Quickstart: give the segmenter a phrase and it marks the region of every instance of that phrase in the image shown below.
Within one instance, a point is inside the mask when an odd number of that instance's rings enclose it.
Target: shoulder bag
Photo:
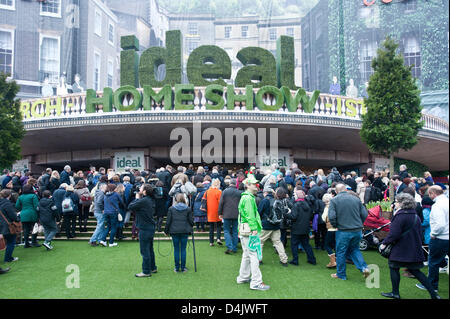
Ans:
[[[386,245],[384,249],[380,249],[379,247],[379,251],[382,257],[389,258],[393,247],[396,244],[394,243],[389,243],[391,244]],[[415,218],[415,219],[412,225],[408,230],[401,234],[401,235],[399,238],[399,239],[406,235],[406,234],[410,232],[415,225],[417,221],[418,217],[416,213]]]
[[[14,221],[10,223],[8,221],[0,209],[0,214],[6,222],[8,225],[10,234],[20,234],[22,231],[22,226],[21,222],[16,222]]]

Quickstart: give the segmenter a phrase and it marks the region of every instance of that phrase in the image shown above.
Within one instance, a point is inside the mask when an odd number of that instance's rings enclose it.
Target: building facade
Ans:
[[[317,89],[323,92],[329,92],[333,77],[337,78],[341,91],[344,95],[351,79],[358,91],[358,97],[363,97],[365,93],[365,83],[369,81],[370,76],[373,72],[371,62],[383,40],[389,35],[399,43],[399,51],[403,54],[406,65],[412,65],[412,75],[416,77],[420,89],[424,92],[436,90],[448,90],[449,67],[448,62],[449,53],[448,40],[449,6],[448,1],[435,1],[401,0],[385,3],[381,1],[374,1],[366,2],[362,0],[343,1],[339,0],[321,0],[302,20],[302,44],[303,86],[307,91]]]
[[[17,0],[1,0],[0,5],[0,72],[8,73],[21,87],[18,97],[23,98],[40,97],[44,83],[47,79],[55,95],[62,75],[66,77],[67,88],[70,93],[75,74],[79,74],[84,87],[100,88],[109,84],[113,87],[117,87],[119,83],[114,78],[117,71],[118,44],[119,40],[117,36],[117,17],[108,9],[103,1],[97,0],[80,1],[75,0],[19,1]]]

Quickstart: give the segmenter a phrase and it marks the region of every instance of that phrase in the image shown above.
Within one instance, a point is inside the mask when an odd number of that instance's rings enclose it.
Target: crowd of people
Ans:
[[[304,251],[308,263],[316,266],[315,249],[326,250],[329,257],[328,269],[337,268],[331,277],[346,280],[346,263],[352,263],[366,278],[370,273],[359,247],[364,222],[368,214],[366,207],[367,203],[390,198],[388,182],[393,181],[395,206],[389,234],[380,247],[395,243],[389,258],[389,266],[391,270],[392,292],[382,295],[392,298],[400,298],[398,289],[400,280],[399,269],[405,268],[405,275],[419,279],[418,288],[429,290],[431,298],[437,298],[439,270],[448,254],[448,190],[444,184],[435,183],[429,171],[422,177],[411,176],[405,165],[400,165],[398,174],[390,176],[389,171],[375,172],[369,168],[361,177],[354,171],[341,174],[334,166],[326,175],[321,168],[308,176],[294,164],[286,170],[275,164],[265,171],[251,166],[248,170],[231,171],[222,167],[180,166],[176,169],[169,165],[152,171],[140,171],[127,168],[120,174],[111,169],[91,167],[89,172],[73,172],[68,164],[61,173],[48,167],[38,178],[30,173],[4,171],[0,179],[0,235],[6,240],[5,263],[19,260],[13,254],[18,234],[11,234],[8,227],[9,223],[21,221],[23,229],[24,248],[41,247],[37,239],[39,225],[43,227],[45,240],[42,244],[48,251],[53,249],[52,239],[57,236],[75,237],[77,231],[86,233],[89,214],[95,216],[98,225],[88,243],[92,246],[115,247],[124,236],[124,226],[132,222],[132,238],[139,240],[141,254],[143,259],[142,270],[136,277],[151,277],[157,270],[153,248],[154,232],[164,232],[171,236],[174,247],[174,272],[186,272],[186,247],[189,234],[195,230],[203,232],[208,224],[210,245],[226,246],[225,254],[237,254],[239,241],[242,249],[242,261],[237,283],[250,283],[250,289],[265,290],[271,288],[263,282],[259,265],[263,263],[262,249],[266,241],[270,239],[283,267],[299,265],[299,251]],[[428,257],[428,278],[419,270],[423,266]],[[429,245],[428,256],[424,256],[423,245]],[[290,244],[290,261],[287,248]],[[290,243],[286,240],[290,232]],[[314,239],[314,250],[310,243]],[[9,270],[1,269],[0,274]]]

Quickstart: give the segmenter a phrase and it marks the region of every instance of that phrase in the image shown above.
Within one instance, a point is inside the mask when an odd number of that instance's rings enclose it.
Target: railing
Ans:
[[[111,114],[127,114],[127,111],[120,111],[113,104],[112,112],[104,112],[102,105],[96,105],[94,113],[86,113],[86,93],[79,93],[63,96],[58,96],[46,98],[26,100],[22,101],[22,110],[24,117],[24,123],[31,123],[35,121],[44,119],[48,120],[60,118],[95,116]],[[306,112],[300,104],[294,113],[288,111],[285,102],[276,113],[289,113],[293,114],[332,118],[343,120],[361,120],[361,116],[366,110],[363,101],[364,100],[326,94],[320,94],[316,102],[312,112]],[[449,131],[449,123],[442,119],[425,113],[421,116],[424,121],[424,129],[448,135]],[[206,108],[207,101],[205,97],[205,87],[195,87],[194,92],[194,111],[208,111]],[[168,110],[164,110],[164,99],[159,104],[152,100],[150,110],[144,110],[142,106],[133,112],[151,112],[166,113],[170,116],[170,112],[194,112],[192,111]],[[252,113],[252,110],[247,110],[245,101],[235,102],[233,110],[227,109],[227,95],[225,90],[223,97],[225,101],[224,112],[228,111],[243,111]],[[271,95],[263,96],[263,103],[272,106],[276,104],[275,98]],[[121,103],[125,106],[131,105],[133,102],[131,95],[125,97]],[[235,95],[245,95],[245,89],[236,88],[234,90]],[[254,112],[260,114],[266,112],[259,109],[254,101]],[[253,89],[253,101],[254,100],[259,89]],[[101,97],[103,92],[98,92],[96,96]],[[157,94],[161,88],[155,88],[154,90]],[[295,95],[294,90],[290,94]],[[143,89],[138,89],[141,93]],[[306,94],[310,96],[311,92]]]

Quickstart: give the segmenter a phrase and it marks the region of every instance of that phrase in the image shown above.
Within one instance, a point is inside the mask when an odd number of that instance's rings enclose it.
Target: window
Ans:
[[[277,30],[274,28],[270,29],[269,30],[269,39],[273,41],[277,39]]]
[[[198,35],[198,27],[197,23],[189,23],[188,26],[188,34],[193,35]]]
[[[420,47],[416,37],[412,36],[405,38],[405,50],[404,54],[405,64],[409,66],[414,65],[411,70],[413,78],[414,77],[419,78],[421,75],[421,56]]]
[[[0,0],[0,9],[15,10],[15,0]]]
[[[49,79],[49,83],[53,84],[57,84],[58,82],[60,71],[60,39],[55,37],[45,36],[42,35],[40,39],[40,81],[43,81],[47,76]]]
[[[323,82],[324,76],[324,70],[326,66],[324,64],[324,59],[322,54],[316,56],[316,67],[315,65],[316,73],[316,82],[315,86],[318,90],[322,90],[324,89],[321,85],[322,80]]]
[[[375,42],[370,42],[367,40],[362,40],[360,43],[360,49],[359,53],[360,67],[361,83],[363,83],[369,81],[369,76],[373,73],[373,69],[371,68],[371,64],[372,60],[376,55],[377,43]]]
[[[241,36],[243,37],[247,37],[248,27],[249,26],[242,26],[241,29]]]
[[[94,86],[94,90],[99,91],[100,89],[100,80],[101,62],[101,57],[99,53],[95,53],[94,56],[94,82],[93,80]]]
[[[318,39],[322,33],[322,26],[323,22],[321,21],[322,19],[322,15],[320,12],[315,18],[315,35],[316,39]]]
[[[12,75],[13,73],[13,31],[0,30],[0,72],[5,72],[3,73]]]
[[[101,12],[96,10],[95,13],[95,34],[99,35],[97,36],[102,36],[102,16]]]
[[[189,54],[198,47],[199,43],[200,42],[194,41],[188,41],[187,44],[188,52]]]
[[[113,45],[114,45],[114,25],[111,23],[109,23],[108,28],[108,42]]]
[[[225,38],[230,38],[231,34],[232,27],[230,26],[225,26],[224,31],[225,29]]]
[[[41,2],[41,8],[40,12],[42,16],[43,15],[61,17],[61,0],[46,0],[45,2]]]
[[[107,81],[107,85],[108,87],[112,87],[113,85],[113,79],[114,67],[113,62],[112,60],[108,60],[108,70]]]
[[[406,5],[405,12],[411,12],[416,11],[417,7],[417,0],[406,0],[405,3]]]
[[[294,28],[287,28],[286,31],[286,35],[292,37],[294,37]]]

